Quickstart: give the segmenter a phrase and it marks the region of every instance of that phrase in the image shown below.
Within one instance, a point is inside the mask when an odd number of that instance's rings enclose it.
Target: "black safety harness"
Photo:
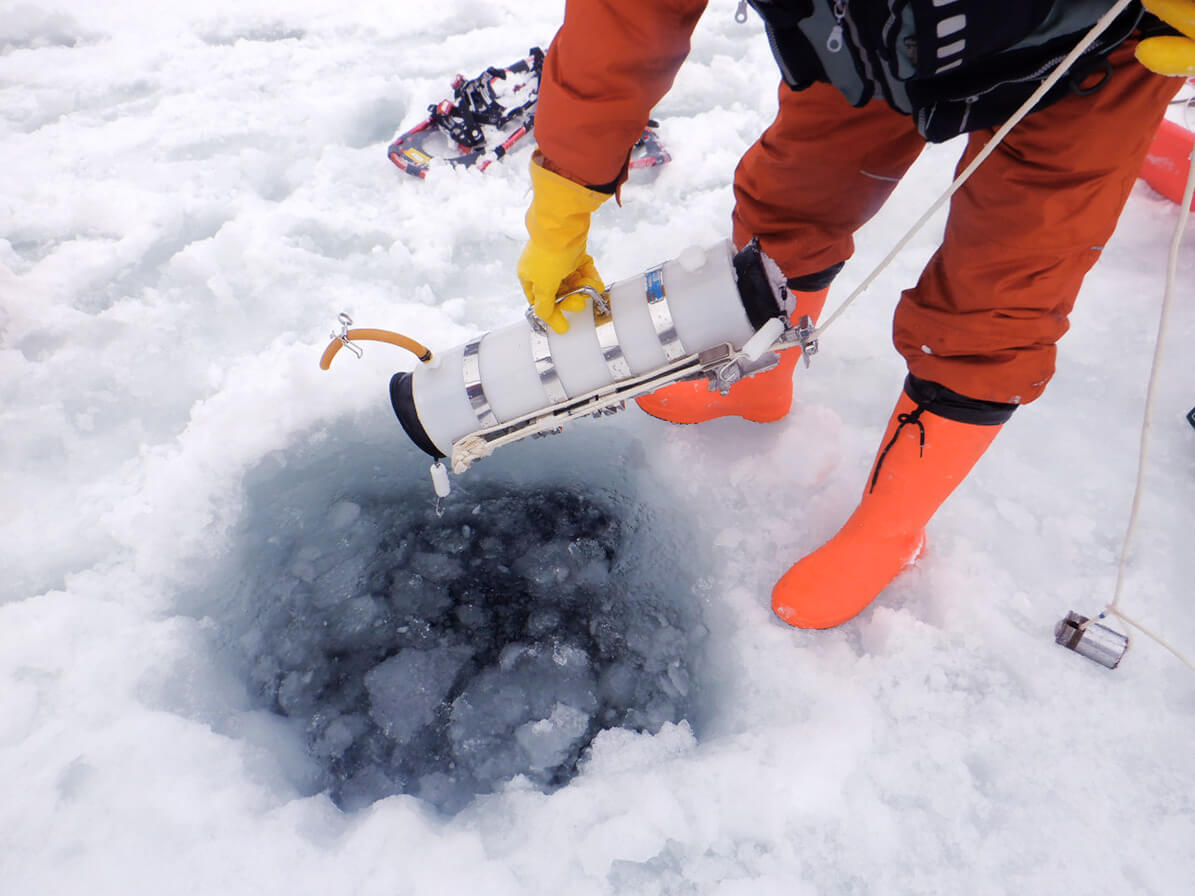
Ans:
[[[1112,0],[817,0],[747,0],[763,18],[773,50],[786,83],[798,90],[819,82],[833,84],[853,105],[860,106],[882,97],[894,109],[913,118],[920,133],[929,141],[940,142],[970,131],[999,126],[1029,98],[1061,60],[1114,4]],[[1043,108],[1070,94],[1097,90],[1111,71],[1106,57],[1136,29],[1144,13],[1139,3],[1130,4],[1071,67],[1070,72],[1042,98],[1036,108]]]

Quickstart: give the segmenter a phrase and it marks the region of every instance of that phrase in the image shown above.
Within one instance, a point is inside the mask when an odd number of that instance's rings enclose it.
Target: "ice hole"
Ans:
[[[592,483],[553,473],[553,449],[539,446],[487,471],[480,466],[454,482],[454,492],[438,504],[416,461],[386,473],[386,460],[366,448],[314,441],[301,451],[269,458],[250,476],[238,557],[220,625],[234,660],[263,706],[290,719],[323,772],[323,785],[342,809],[354,810],[396,793],[412,794],[449,813],[519,777],[548,792],[570,781],[586,748],[600,730],[618,727],[655,733],[666,722],[694,721],[704,630],[693,584],[697,575],[692,558],[670,543],[677,534],[615,460],[591,463]]]

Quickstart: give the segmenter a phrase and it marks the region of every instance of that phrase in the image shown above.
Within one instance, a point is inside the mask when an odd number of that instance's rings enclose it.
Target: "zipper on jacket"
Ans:
[[[748,19],[748,14],[747,12],[748,4],[747,0],[739,0],[737,9],[734,15],[735,22],[741,24],[746,23]]]
[[[846,0],[834,0],[833,12],[836,22],[829,34],[826,41],[826,49],[833,53],[839,53],[843,48],[843,22],[846,10]]]
[[[1009,78],[990,85],[975,94],[967,96],[948,96],[943,98],[955,102],[962,100],[969,104],[974,103],[984,96],[1008,85],[1021,84],[1035,81],[1042,82],[1062,62],[1065,56],[1057,56],[1027,74]]]
[[[967,130],[967,124],[973,105],[980,98],[977,96],[970,96],[965,99],[965,105],[962,117],[958,127],[960,133],[965,133]]]

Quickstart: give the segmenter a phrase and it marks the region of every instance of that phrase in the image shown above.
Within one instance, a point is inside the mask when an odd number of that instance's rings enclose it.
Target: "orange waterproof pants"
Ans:
[[[904,291],[894,317],[894,341],[913,374],[975,399],[1026,404],[1040,395],[1055,369],[1056,343],[1068,327],[1067,318],[1084,277],[1112,233],[1166,107],[1181,81],[1154,75],[1134,61],[1130,45],[1112,55],[1113,72],[1103,87],[1087,95],[1074,94],[1022,120],[952,199],[944,239],[914,288]],[[853,233],[877,211],[925,146],[911,120],[878,101],[854,109],[835,89],[821,84],[797,93],[781,85],[778,118],[743,157],[735,176],[734,237],[740,246],[755,235],[789,278],[821,271],[853,254]],[[994,132],[987,130],[970,134],[958,170],[968,165]],[[910,210],[909,223],[919,216],[921,208]]]

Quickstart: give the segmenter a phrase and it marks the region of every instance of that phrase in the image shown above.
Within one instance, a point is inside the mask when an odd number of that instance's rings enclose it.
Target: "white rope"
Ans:
[[[887,256],[813,333],[812,338],[819,337],[861,296],[939,209],[955,194],[997,147],[1007,135],[1033,108],[1042,97],[1065,75],[1076,60],[1113,22],[1132,0],[1119,0],[1116,4],[1097,22],[1079,43],[1059,64],[1052,73],[993,136],[976,157],[941,196],[935,201],[896,244]]]
[[[1108,613],[1115,615],[1128,625],[1136,629],[1165,649],[1195,672],[1195,662],[1181,653],[1164,639],[1121,611],[1110,605],[1098,618],[1105,618]],[[1089,620],[1078,627],[1084,630],[1096,620]]]
[[[1112,600],[1098,618],[1104,618],[1108,613],[1112,613],[1156,642],[1195,671],[1195,663],[1158,636],[1118,609],[1123,590],[1129,555],[1135,539],[1143,496],[1156,393],[1177,274],[1179,254],[1195,193],[1195,147],[1193,147],[1189,162],[1188,175],[1177,221],[1169,251],[1166,286],[1159,319],[1155,350],[1146,395],[1145,408],[1139,448],[1136,482],[1130,513],[1117,568],[1117,576]],[[1090,620],[1079,627],[1084,629],[1095,620]]]

